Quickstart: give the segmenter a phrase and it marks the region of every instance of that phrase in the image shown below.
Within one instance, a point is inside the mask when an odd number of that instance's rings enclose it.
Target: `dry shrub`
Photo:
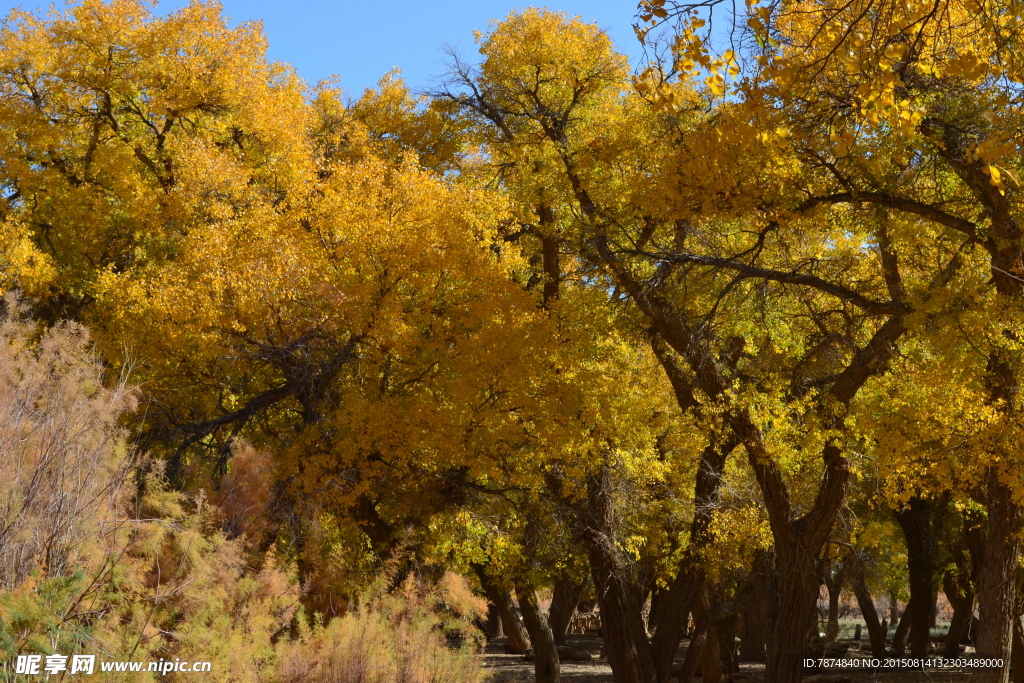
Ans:
[[[273,460],[269,453],[255,448],[246,442],[241,442],[235,447],[228,472],[222,479],[212,498],[223,516],[223,527],[230,537],[245,536],[250,544],[258,547],[271,530],[268,510],[274,479]]]
[[[466,595],[471,595],[464,579],[451,573],[435,587],[411,577],[395,593],[381,593],[364,600],[360,606],[333,620],[325,627],[317,626],[302,635],[298,641],[285,646],[278,671],[282,683],[470,683],[484,680],[484,673],[469,646],[456,649],[448,647],[448,635],[460,632],[462,622],[479,616],[477,603],[461,599]],[[449,609],[456,604],[465,611],[458,613]]]
[[[134,462],[118,417],[135,407],[133,394],[123,380],[105,387],[102,367],[91,351],[88,334],[79,324],[63,323],[44,331],[23,317],[14,299],[0,301],[0,664],[20,653],[102,653],[106,659],[212,661],[213,669],[203,680],[417,683],[464,683],[481,680],[483,674],[470,648],[450,649],[448,636],[466,637],[484,607],[458,575],[447,575],[432,585],[410,578],[395,592],[384,590],[394,577],[384,575],[358,608],[324,626],[302,627],[301,593],[295,562],[280,559],[274,549],[265,554],[253,552],[253,541],[273,540],[268,511],[273,475],[269,455],[242,444],[212,503],[169,489],[158,461]],[[143,673],[103,674],[110,681],[192,680],[192,675]],[[126,476],[134,463],[141,487],[125,485]]]
[[[122,499],[122,484],[130,461],[125,432],[116,423],[122,413],[135,408],[133,393],[123,380],[109,388],[104,386],[101,365],[93,354],[86,329],[74,323],[60,323],[39,336],[35,325],[24,319],[17,301],[10,294],[0,302],[0,435],[0,589],[14,589],[38,569],[43,577],[64,577],[88,567],[90,560],[105,555],[102,547],[107,537],[105,526],[115,519]]]
[[[258,560],[260,564],[253,567],[242,537],[230,538],[220,529],[221,513],[201,497],[194,499],[168,488],[158,467],[153,468],[145,485],[147,493],[140,503],[122,550],[118,555],[114,574],[99,599],[105,603],[105,616],[95,624],[87,650],[117,653],[117,658],[142,660],[175,659],[212,662],[212,672],[204,675],[204,680],[242,682],[267,680],[278,660],[274,641],[287,635],[299,609],[300,586],[294,564],[280,560],[273,550]],[[190,680],[195,675],[171,673],[153,680]]]

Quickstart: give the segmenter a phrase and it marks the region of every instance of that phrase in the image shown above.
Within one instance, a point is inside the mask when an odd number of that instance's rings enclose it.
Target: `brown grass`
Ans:
[[[451,574],[435,588],[429,588],[411,578],[396,593],[371,599],[344,615],[334,619],[325,627],[315,628],[284,651],[278,672],[283,683],[473,683],[484,680],[484,674],[471,648],[453,649],[448,647],[444,632],[458,632],[452,621],[475,615],[475,608],[466,613],[464,603],[452,612],[452,597],[463,592],[459,577]]]
[[[134,396],[123,380],[105,388],[100,363],[93,353],[86,329],[74,323],[60,323],[38,336],[36,326],[24,318],[15,298],[9,296],[0,301],[0,533],[0,590],[14,588],[39,569],[43,577],[63,577],[83,568],[85,558],[105,555],[89,545],[104,542],[104,525],[116,517],[129,461],[125,432],[116,424],[120,413],[134,408]]]

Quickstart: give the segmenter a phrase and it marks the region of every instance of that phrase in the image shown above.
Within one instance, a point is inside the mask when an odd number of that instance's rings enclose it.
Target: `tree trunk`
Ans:
[[[617,544],[614,508],[612,496],[610,469],[605,465],[589,479],[587,500],[580,518],[586,526],[585,541],[600,609],[605,650],[615,683],[655,683],[654,661],[642,617],[643,591],[633,575],[630,561]]]
[[[703,683],[722,683],[721,657],[718,626],[712,626],[708,630],[701,655],[701,665],[702,679]]]
[[[963,576],[954,576],[952,572],[947,572],[944,577],[944,591],[953,609],[953,613],[944,642],[944,654],[948,656],[958,655],[961,651],[961,642],[965,636],[973,615],[974,593],[969,578],[965,581]]]
[[[761,550],[756,553],[751,579],[754,589],[754,595],[742,615],[740,650],[741,661],[765,662],[771,623],[770,615],[775,612],[775,602],[772,588],[773,572],[771,558],[767,552]]]
[[[529,582],[518,582],[516,588],[516,592],[524,623],[532,644],[535,658],[534,663],[536,683],[560,683],[560,663],[553,635],[546,618],[539,607],[534,588]]]
[[[473,562],[472,566],[491,605],[497,610],[501,623],[501,628],[508,640],[507,651],[512,654],[524,654],[529,646],[528,634],[516,610],[510,592],[502,587],[487,574],[484,565]]]
[[[951,600],[953,607],[953,613],[944,642],[944,654],[948,656],[954,656],[961,653],[961,643],[967,635],[973,614],[974,600],[973,592],[960,596],[955,596]]]
[[[730,675],[739,672],[736,642],[738,615],[731,615],[716,624],[715,630],[718,640],[719,658],[721,669]]]
[[[893,649],[896,654],[904,654],[906,649],[907,639],[910,628],[910,616],[913,612],[915,596],[912,596],[906,606],[895,630],[892,642]]]
[[[490,640],[502,637],[503,633],[501,618],[497,605],[489,602],[487,616],[484,625],[485,634],[487,639]]]
[[[705,617],[695,617],[694,626],[690,643],[686,650],[681,672],[678,677],[679,683],[691,683],[696,671],[706,644],[709,633],[709,620]]]
[[[771,683],[799,683],[802,679],[802,658],[808,651],[808,635],[815,627],[817,619],[817,595],[820,584],[816,568],[815,556],[794,548],[783,550],[777,545],[777,573],[779,584],[779,607],[771,647],[768,653],[766,668],[766,682]]]
[[[652,611],[650,625],[653,632],[651,646],[656,674],[659,681],[668,681],[672,663],[686,629],[688,616],[693,610],[705,580],[702,553],[711,540],[710,528],[719,505],[721,481],[727,459],[738,444],[738,438],[731,436],[720,444],[715,438],[703,451],[698,465],[694,485],[695,512],[691,523],[689,544],[676,568],[676,576],[667,589],[659,595],[657,612]],[[679,406],[684,411],[694,404],[692,388],[686,375],[675,361],[666,342],[659,335],[652,335],[651,346],[672,385]]]
[[[561,577],[555,580],[552,601],[550,607],[548,620],[556,645],[566,645],[566,632],[571,619],[576,610],[586,585],[583,581]]]
[[[999,471],[991,466],[987,474],[987,509],[988,513],[987,534],[983,558],[979,573],[978,599],[979,609],[979,631],[976,642],[976,650],[979,656],[1005,659],[1003,668],[977,669],[973,676],[974,683],[1007,683],[1017,594],[1017,567],[1021,544],[1020,535],[1023,518],[1021,507],[1014,501],[1012,490],[999,480]]]
[[[837,642],[839,634],[839,603],[844,581],[844,573],[841,571],[832,576],[830,572],[826,572],[825,581],[828,592],[829,604],[826,631],[826,639],[830,642]]]
[[[935,500],[915,496],[901,509],[894,512],[906,541],[911,600],[908,604],[905,615],[909,613],[910,651],[916,657],[926,657],[930,652],[930,626],[937,596],[935,585],[935,564],[938,552],[938,547],[936,530],[947,506],[948,493]]]
[[[1015,615],[1013,621],[1013,640],[1011,656],[1012,678],[1012,683],[1024,683],[1024,629],[1022,629],[1021,619],[1020,615]]]
[[[873,657],[884,657],[887,633],[879,621],[877,612],[871,595],[866,584],[862,560],[858,556],[854,561],[851,575],[852,583],[857,601],[868,632]]]

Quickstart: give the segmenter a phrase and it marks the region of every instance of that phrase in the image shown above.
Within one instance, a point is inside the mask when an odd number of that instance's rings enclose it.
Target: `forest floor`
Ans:
[[[602,647],[602,640],[598,635],[567,635],[567,644],[577,651],[587,651],[593,656],[593,660],[588,662],[562,660],[561,665],[561,676],[563,681],[574,683],[609,683],[613,680],[611,669],[605,659],[599,657]],[[528,661],[521,655],[506,654],[507,639],[502,638],[489,641],[483,655],[483,666],[492,673],[488,683],[525,683],[534,681],[534,662]]]
[[[902,670],[898,671],[845,671],[841,673],[818,675],[810,673],[805,677],[805,683],[872,683],[876,681],[887,683],[966,683],[970,678],[970,673]],[[563,681],[574,683],[613,683],[612,671],[605,658],[601,657],[602,640],[598,635],[567,635],[567,642],[574,650],[589,652],[593,657],[593,661],[580,661],[562,660],[561,665],[561,677]],[[482,655],[482,665],[490,674],[489,683],[530,683],[534,681],[534,662],[528,661],[521,655],[512,655],[505,652],[507,641],[503,638],[490,641]],[[738,683],[758,683],[763,676],[764,663],[741,663]],[[680,662],[685,655],[685,646],[680,648],[676,658]]]

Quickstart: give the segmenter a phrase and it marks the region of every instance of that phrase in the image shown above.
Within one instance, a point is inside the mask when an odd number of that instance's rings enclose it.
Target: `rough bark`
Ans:
[[[576,610],[586,585],[583,581],[577,579],[561,577],[555,580],[552,600],[549,612],[548,620],[556,645],[566,645],[565,638],[568,626],[572,616]]]
[[[560,683],[560,662],[551,629],[543,612],[539,606],[533,585],[524,581],[518,581],[516,587],[516,593],[525,626],[533,646],[534,657],[535,679],[537,683]]]
[[[910,616],[913,612],[913,607],[914,597],[912,596],[908,602],[898,623],[894,633],[892,643],[893,651],[897,654],[904,654],[906,649],[907,639],[910,629]]]
[[[516,610],[510,592],[502,587],[487,574],[485,566],[481,564],[474,563],[472,567],[477,575],[489,602],[497,610],[501,623],[501,628],[508,640],[507,651],[512,654],[524,654],[529,646],[529,638],[526,630]]]
[[[979,609],[979,630],[976,642],[976,650],[979,656],[1004,658],[1004,667],[976,670],[973,677],[974,683],[1006,683],[1009,679],[1009,667],[1017,593],[1017,565],[1021,547],[1020,535],[1024,518],[1021,507],[1013,500],[1013,493],[999,478],[999,472],[993,467],[988,471],[987,492],[988,523],[984,553],[979,572],[978,601]]]
[[[936,531],[946,510],[949,494],[933,499],[913,496],[904,507],[894,512],[905,538],[908,556],[908,567],[911,598],[906,610],[910,631],[910,653],[917,657],[926,657],[930,651],[930,626],[936,602],[935,572],[938,553],[938,535]]]
[[[826,639],[830,642],[837,642],[839,634],[839,602],[845,579],[845,571],[842,569],[834,573],[826,571],[823,577],[828,593],[828,600],[829,600],[826,630]]]
[[[973,613],[974,597],[974,591],[969,580],[965,581],[960,580],[951,572],[947,572],[944,577],[944,591],[953,609],[953,613],[944,642],[944,654],[948,656],[955,656],[961,652],[961,643],[970,625]]]
[[[708,629],[700,659],[701,675],[703,683],[722,683],[722,678],[721,659],[719,630],[718,626],[713,626]]]
[[[1020,615],[1015,615],[1013,622],[1013,640],[1011,656],[1012,679],[1013,683],[1024,683],[1024,629],[1022,629],[1021,619]]]
[[[653,683],[655,679],[654,663],[642,617],[643,591],[634,576],[630,560],[619,547],[616,538],[616,524],[611,487],[611,472],[605,464],[588,482],[587,500],[580,516],[585,526],[584,538],[600,608],[605,649],[615,683]]]
[[[809,651],[808,634],[816,628],[817,616],[816,602],[819,581],[813,556],[808,557],[799,547],[783,550],[777,549],[777,563],[780,599],[778,613],[771,646],[769,650],[766,665],[766,681],[777,683],[799,683],[802,679],[802,658]]]
[[[502,627],[501,617],[497,605],[489,602],[487,616],[484,622],[484,631],[487,639],[490,640],[502,637],[504,635]]]
[[[719,505],[721,481],[727,459],[739,442],[734,436],[720,443],[714,438],[703,452],[697,470],[694,486],[695,513],[690,526],[689,544],[676,569],[676,576],[665,591],[660,592],[657,611],[651,614],[650,626],[653,633],[651,646],[657,678],[660,682],[669,680],[672,663],[686,629],[688,616],[693,610],[705,580],[701,554],[711,540],[710,528]],[[667,344],[659,335],[652,335],[651,345],[672,386],[679,406],[684,411],[695,404],[692,388],[686,375],[678,365]]]
[[[732,615],[716,623],[715,630],[718,639],[719,659],[722,671],[730,675],[739,672],[737,648],[736,644],[738,615]]]
[[[744,661],[765,662],[771,625],[771,615],[775,612],[776,600],[772,584],[774,579],[771,555],[762,550],[756,554],[751,577],[754,595],[742,615],[740,650],[740,659]]]
[[[885,654],[886,632],[878,618],[878,614],[871,595],[866,583],[864,573],[863,560],[859,557],[854,559],[851,574],[851,581],[857,601],[868,631],[872,655],[874,657],[881,657]]]
[[[691,639],[686,651],[684,659],[678,679],[679,683],[690,683],[694,677],[709,635],[710,620],[709,615],[709,602],[706,588],[702,588],[695,606],[694,620]]]

